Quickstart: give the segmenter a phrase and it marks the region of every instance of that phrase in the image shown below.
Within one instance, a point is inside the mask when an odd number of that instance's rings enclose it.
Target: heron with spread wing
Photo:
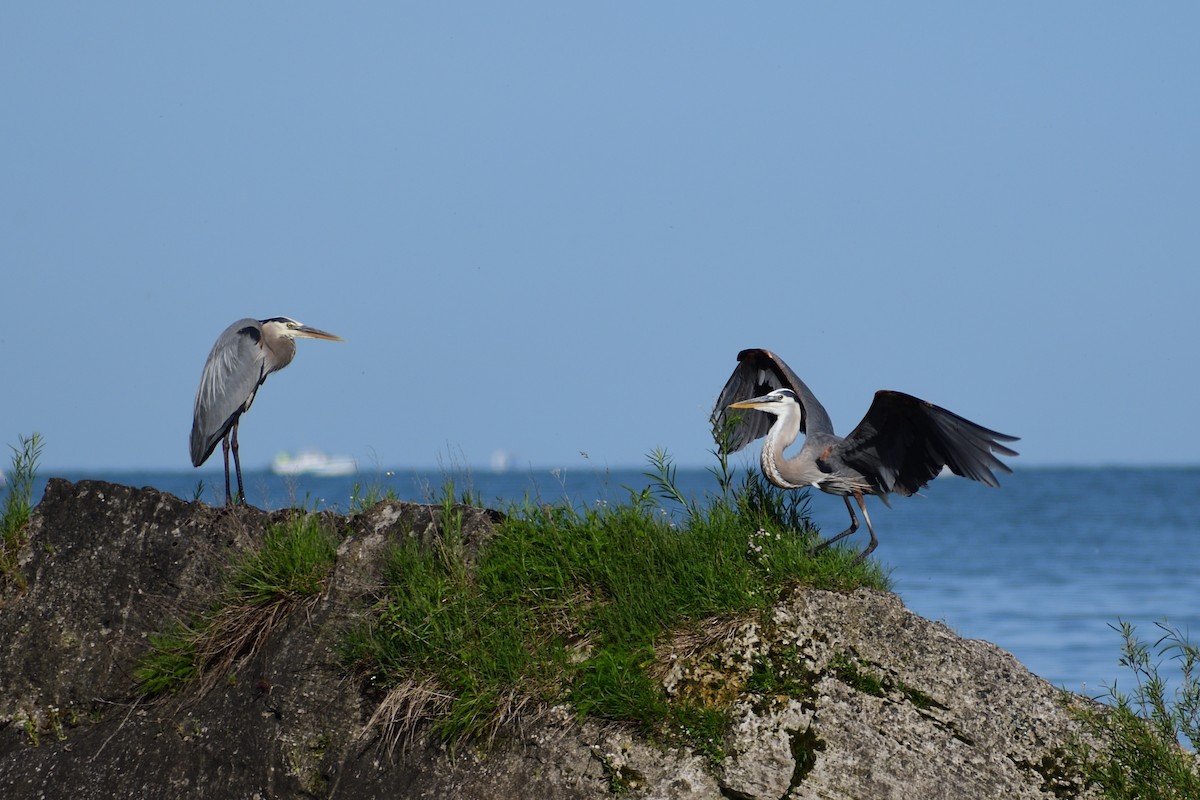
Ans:
[[[835,435],[830,417],[812,392],[780,358],[766,349],[747,349],[738,354],[738,364],[715,404],[712,421],[719,445],[731,453],[766,435],[761,454],[761,470],[770,483],[784,489],[811,487],[843,497],[850,516],[850,527],[818,545],[820,549],[857,531],[858,523],[851,497],[861,510],[872,538],[858,558],[863,561],[878,544],[865,504],[865,495],[877,495],[886,504],[890,493],[911,496],[947,467],[954,473],[994,487],[999,485],[993,470],[1012,472],[996,455],[1017,456],[1017,452],[1001,444],[1018,438],[990,430],[936,405],[901,392],[878,390],[863,420],[845,437]],[[798,453],[788,457],[784,452],[802,434],[806,435]]]
[[[190,438],[190,452],[193,465],[197,468],[209,458],[218,442],[222,443],[224,459],[226,504],[232,506],[228,452],[233,451],[240,504],[246,504],[238,451],[238,431],[240,416],[249,409],[259,388],[270,374],[284,368],[293,360],[296,350],[295,338],[311,338],[342,341],[340,337],[305,325],[285,316],[262,320],[242,319],[229,326],[216,341],[205,363],[195,400],[193,425]]]

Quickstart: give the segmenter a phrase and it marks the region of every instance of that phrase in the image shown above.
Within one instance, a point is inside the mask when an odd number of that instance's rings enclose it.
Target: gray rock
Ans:
[[[338,666],[338,638],[364,614],[381,588],[381,555],[401,537],[433,542],[441,525],[441,508],[386,502],[358,516],[328,518],[347,532],[329,588],[315,603],[282,619],[256,654],[242,654],[227,678],[202,697],[156,705],[137,700],[130,671],[154,631],[203,608],[219,588],[224,566],[288,512],[211,508],[155,491],[101,483],[52,480],[35,511],[22,564],[29,590],[8,589],[0,601],[0,797],[40,797],[343,798],[604,798],[618,791],[633,798],[1038,798],[1091,796],[1075,776],[1068,745],[1080,730],[1066,709],[1066,695],[1025,670],[1012,656],[985,642],[963,640],[943,626],[909,613],[895,595],[862,590],[849,594],[797,589],[779,603],[767,623],[715,620],[705,638],[663,647],[661,673],[667,694],[731,707],[731,721],[719,765],[700,753],[657,746],[618,726],[577,720],[568,708],[543,709],[504,731],[489,750],[465,747],[453,754],[429,738],[395,746],[369,723],[383,699],[347,677]],[[470,562],[494,533],[495,513],[463,507],[465,552]]]

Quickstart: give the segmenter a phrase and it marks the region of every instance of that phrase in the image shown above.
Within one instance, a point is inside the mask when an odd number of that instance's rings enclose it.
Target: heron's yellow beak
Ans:
[[[292,329],[293,335],[297,337],[320,339],[334,341],[344,341],[341,337],[322,330],[305,325],[300,326]]]
[[[732,403],[728,408],[751,409],[758,409],[773,402],[772,398],[758,397]]]

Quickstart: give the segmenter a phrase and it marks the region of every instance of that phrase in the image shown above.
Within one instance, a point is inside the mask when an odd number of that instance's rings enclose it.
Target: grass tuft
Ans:
[[[656,648],[682,630],[719,618],[763,614],[797,583],[842,590],[866,585],[886,589],[886,580],[876,564],[855,565],[854,554],[835,549],[812,556],[810,550],[819,537],[808,521],[806,494],[776,490],[751,471],[741,484],[701,501],[683,496],[676,487],[669,457],[658,450],[650,457],[657,485],[616,504],[601,502],[592,508],[527,503],[511,506],[472,570],[464,563],[451,488],[443,494],[442,535],[431,548],[410,540],[397,544],[385,569],[387,593],[372,619],[346,639],[344,661],[372,687],[385,693],[387,709],[374,719],[391,742],[406,740],[422,722],[431,722],[437,735],[452,744],[467,738],[489,739],[519,715],[566,703],[579,715],[626,724],[668,742],[681,737],[716,762],[728,708],[697,706],[668,698],[655,674]]]
[[[336,558],[336,538],[325,529],[315,515],[294,516],[288,523],[268,528],[261,547],[247,555],[234,569],[228,591],[231,600],[241,604],[262,605],[279,600],[293,600],[320,595]]]
[[[355,482],[352,488],[349,504],[349,514],[355,514],[367,511],[384,501],[397,500],[398,497],[392,487],[385,488],[377,483],[364,487],[360,482]]]
[[[3,513],[0,517],[0,589],[10,585],[21,591],[26,590],[26,581],[19,568],[20,553],[28,541],[27,527],[33,508],[32,493],[44,441],[37,432],[28,437],[18,437],[19,445],[12,448],[11,467],[6,476],[7,491],[5,495]]]
[[[240,656],[257,652],[277,625],[296,607],[316,600],[324,590],[336,561],[337,536],[321,524],[319,516],[299,513],[286,522],[269,527],[259,548],[247,553],[231,568],[226,586],[220,597],[206,610],[186,624],[178,622],[150,638],[150,647],[133,670],[140,694],[147,697],[166,696],[193,686],[200,695],[215,686]]]
[[[134,668],[133,674],[142,696],[155,696],[172,692],[192,682],[199,674],[198,644],[202,637],[195,630],[181,623],[175,623],[165,630],[149,636],[150,649]]]

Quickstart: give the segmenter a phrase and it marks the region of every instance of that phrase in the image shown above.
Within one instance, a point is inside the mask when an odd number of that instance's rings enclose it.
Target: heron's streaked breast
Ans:
[[[777,462],[775,449],[765,444],[761,453],[761,467],[763,472],[771,483],[781,488],[788,489],[792,489],[801,488],[802,484],[794,483],[783,477]]]

